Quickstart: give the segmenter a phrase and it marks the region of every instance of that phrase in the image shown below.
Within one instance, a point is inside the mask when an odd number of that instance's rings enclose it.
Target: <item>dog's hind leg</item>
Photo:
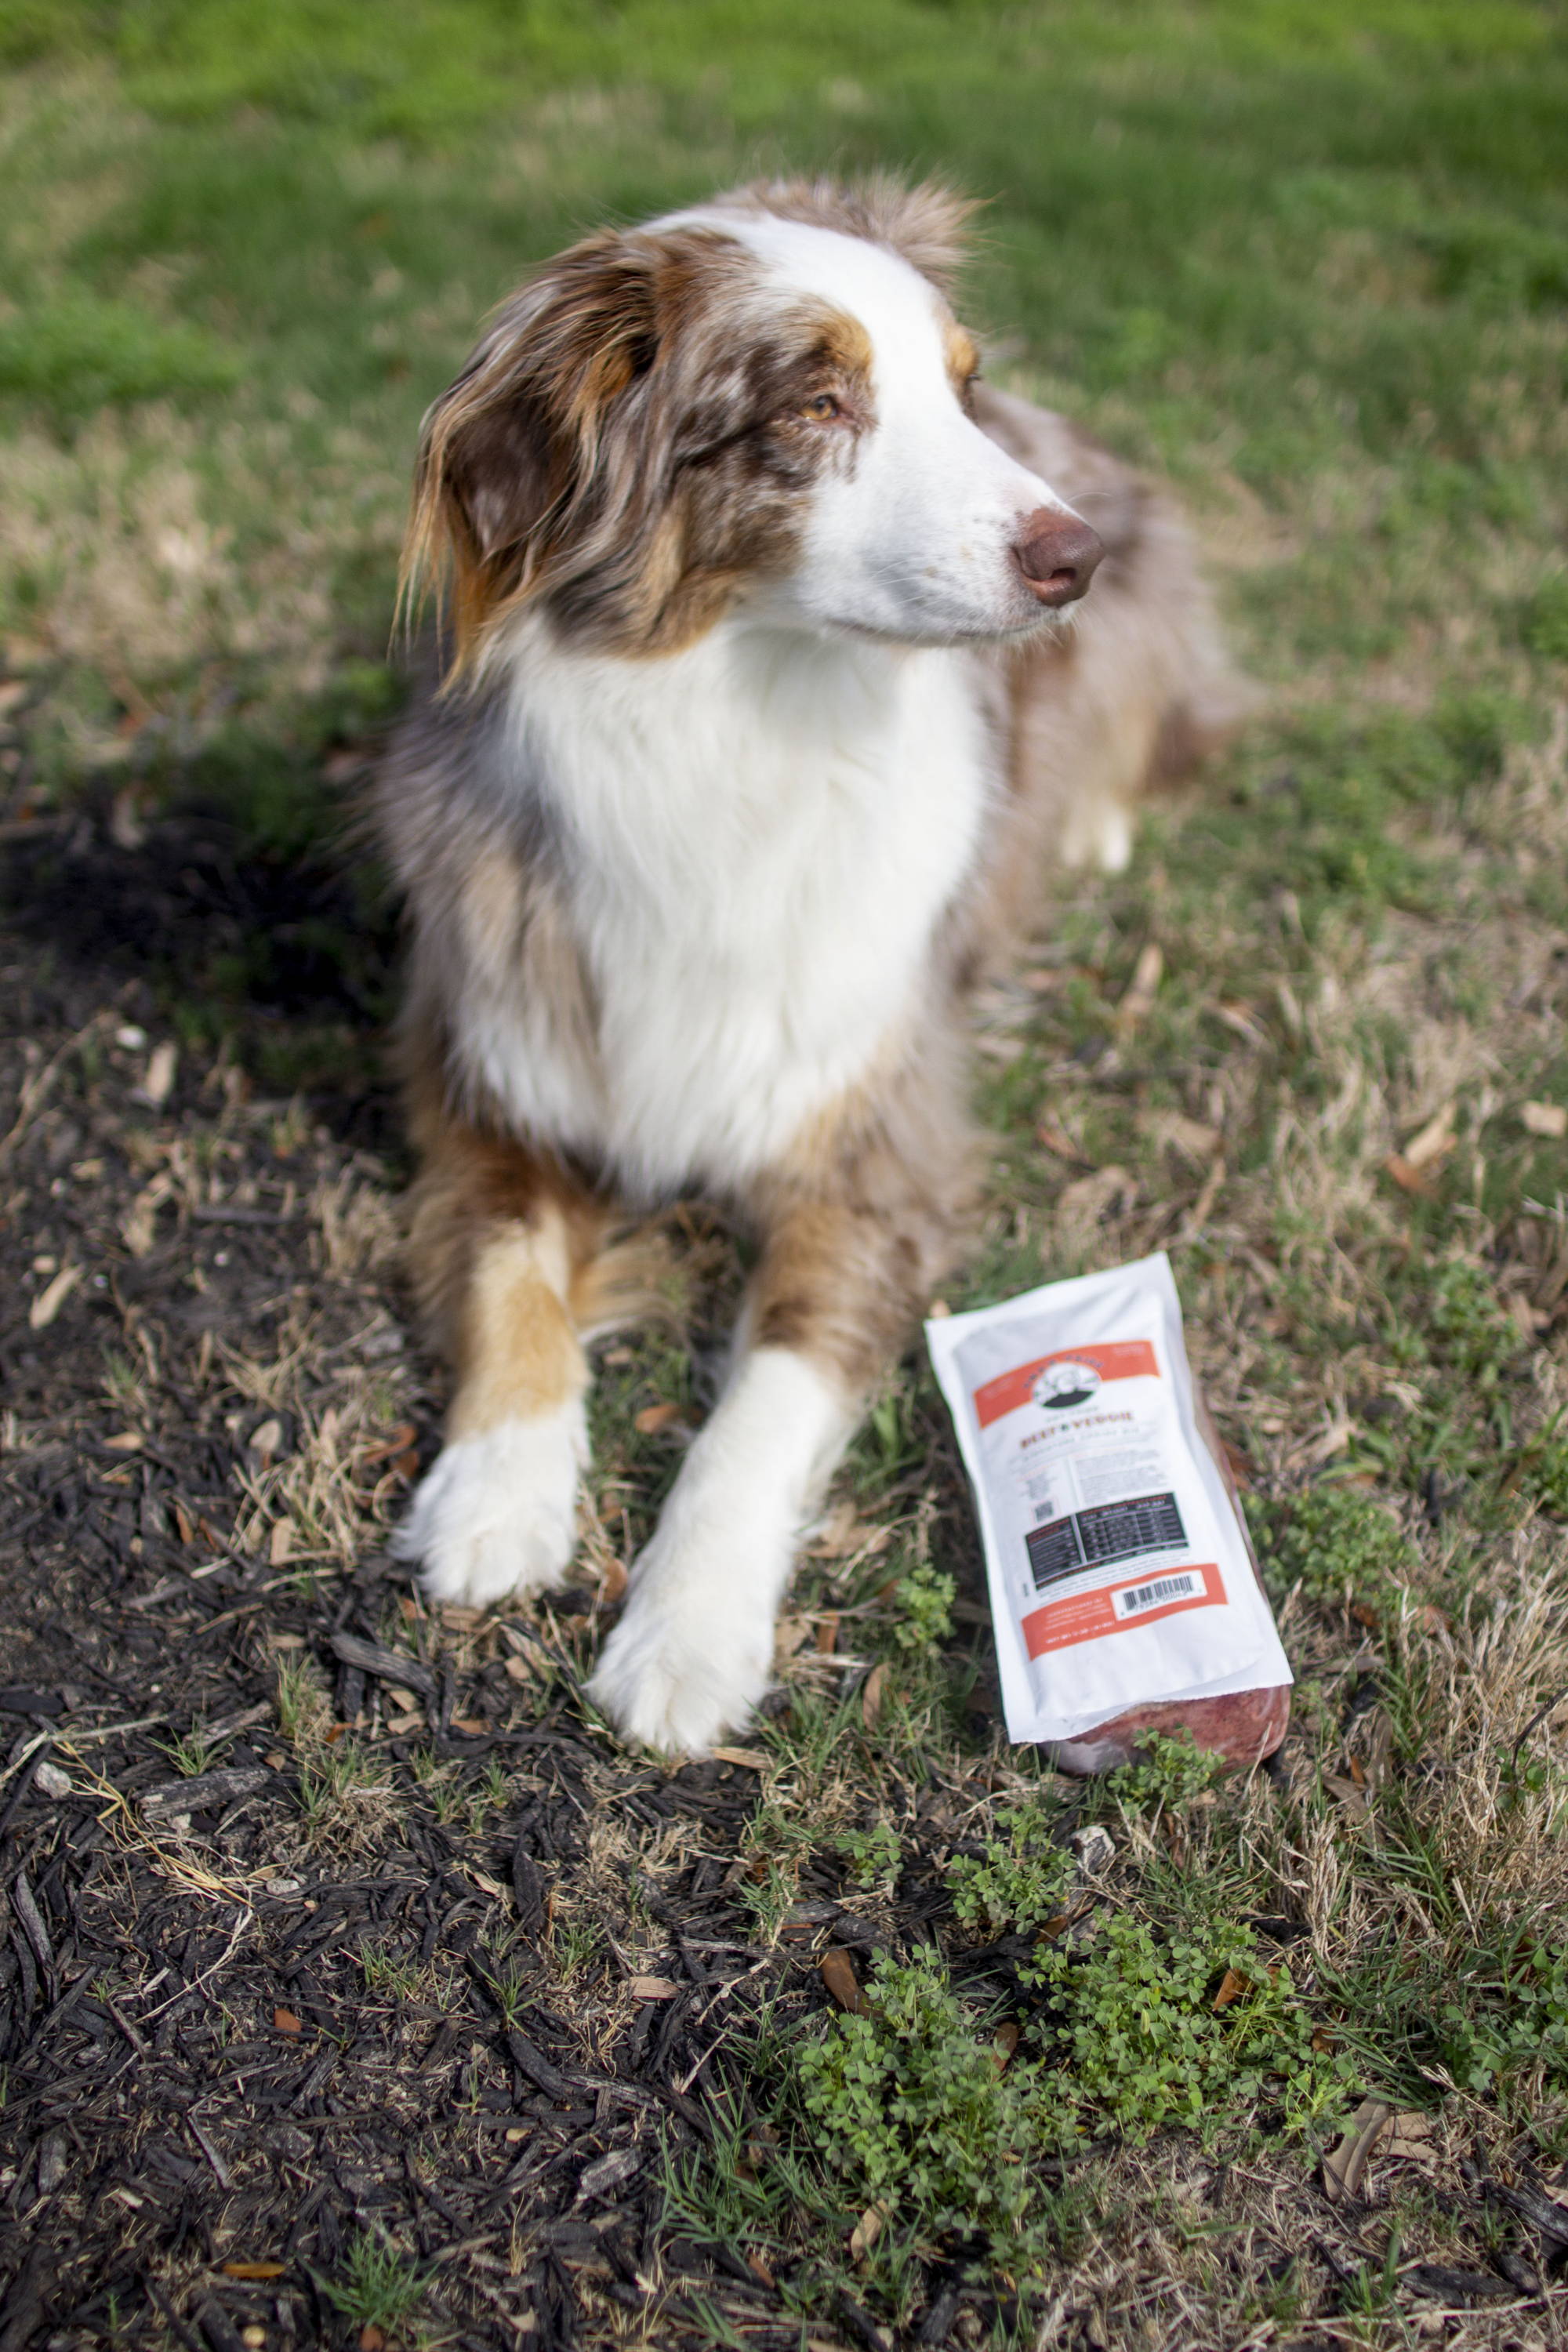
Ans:
[[[606,1646],[588,1693],[626,1736],[664,1750],[704,1752],[725,1728],[742,1726],[766,1691],[772,1670],[774,1620],[803,1528],[880,1371],[900,1349],[932,1286],[952,1260],[961,1186],[952,1145],[965,1139],[961,1110],[921,1134],[874,1118],[872,1136],[834,1160],[831,1141],[812,1178],[779,1184],[762,1205],[765,1244],[737,1337],[730,1381],[689,1452],[653,1536],[633,1570],[626,1607]]]
[[[1180,775],[1226,741],[1261,699],[1234,668],[1189,529],[1174,507],[1093,438],[1064,418],[983,383],[975,391],[976,420],[997,444],[1037,472],[1094,527],[1107,551],[1092,586],[1067,625],[988,656],[1007,709],[1009,807],[999,834],[997,914],[1009,928],[1033,922],[1041,873],[1062,866],[1122,870],[1132,852],[1137,804],[1148,785]]]
[[[437,1110],[416,1113],[425,1162],[413,1192],[409,1255],[415,1286],[433,1335],[454,1364],[455,1381],[443,1451],[417,1490],[395,1549],[423,1562],[426,1589],[437,1599],[481,1607],[510,1593],[557,1585],[575,1546],[577,1484],[588,1456],[584,1402],[589,1374],[581,1335],[606,1213],[557,1162]]]

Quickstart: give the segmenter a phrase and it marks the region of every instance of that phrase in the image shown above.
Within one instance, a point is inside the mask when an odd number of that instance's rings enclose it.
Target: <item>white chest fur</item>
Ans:
[[[508,761],[545,797],[568,851],[562,862],[573,929],[590,975],[597,1018],[591,1045],[497,970],[475,971],[461,1008],[460,1054],[521,1128],[605,1161],[625,1185],[657,1193],[694,1181],[742,1183],[778,1154],[813,1115],[863,1076],[918,1013],[935,926],[970,871],[991,782],[991,752],[967,655],[831,644],[729,624],[674,659],[637,663],[572,656],[527,635],[517,644]]]

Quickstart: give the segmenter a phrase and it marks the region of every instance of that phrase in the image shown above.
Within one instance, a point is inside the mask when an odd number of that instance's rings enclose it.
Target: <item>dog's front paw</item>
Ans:
[[[481,1608],[508,1595],[557,1586],[576,1544],[576,1485],[588,1450],[584,1411],[580,1400],[546,1416],[508,1419],[484,1433],[448,1443],[420,1485],[394,1546],[398,1557],[423,1561],[424,1588],[434,1600]]]
[[[587,1694],[627,1739],[667,1752],[705,1754],[726,1729],[742,1728],[768,1688],[774,1644],[772,1601],[737,1566],[732,1549],[713,1561],[662,1541],[660,1531],[638,1562],[624,1613],[607,1642]]]

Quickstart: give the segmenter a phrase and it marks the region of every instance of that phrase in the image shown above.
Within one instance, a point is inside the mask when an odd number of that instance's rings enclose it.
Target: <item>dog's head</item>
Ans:
[[[978,354],[946,299],[968,206],[942,190],[876,184],[856,191],[789,184],[752,189],[634,231],[601,233],[554,259],[503,307],[461,374],[426,417],[405,572],[415,584],[450,567],[457,667],[470,667],[509,614],[531,603],[578,643],[630,656],[657,656],[690,643],[741,601],[774,621],[926,645],[1020,635],[1081,595],[1101,551],[1095,533],[1043,483],[989,440],[969,413]]]

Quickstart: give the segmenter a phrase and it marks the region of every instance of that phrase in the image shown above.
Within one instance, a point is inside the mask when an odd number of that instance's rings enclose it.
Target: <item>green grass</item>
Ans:
[[[890,2328],[913,2325],[958,2245],[976,2328],[1026,2336],[1037,2291],[1118,2346],[1162,2317],[1173,2342],[1333,2318],[1350,2341],[1386,2341],[1403,2261],[1478,2260],[1453,2167],[1461,2149],[1568,2156],[1563,1903],[1568,1393],[1565,1150],[1526,1106],[1568,1107],[1568,31],[1548,5],[1278,0],[1001,6],[985,0],[648,0],[404,5],[32,4],[0,7],[1,436],[0,650],[26,695],[1,713],[0,767],[22,809],[202,800],[227,813],[240,850],[281,880],[319,870],[339,821],[336,790],[401,693],[388,651],[397,541],[418,415],[458,366],[480,317],[531,263],[586,226],[679,203],[761,169],[937,171],[988,199],[967,296],[996,374],[1073,414],[1178,487],[1207,546],[1231,628],[1268,707],[1198,793],[1151,810],[1126,877],[1060,883],[1043,910],[1033,981],[983,1007],[982,1101],[996,1143],[988,1218],[953,1306],[1165,1245],[1173,1253],[1201,1376],[1249,1479],[1247,1507],[1299,1679],[1294,1735],[1276,1779],[1218,1786],[1179,1748],[1077,1796],[1004,1744],[987,1704],[988,1637],[973,1624],[974,1549],[939,1401],[915,1358],[889,1380],[837,1490],[854,1527],[805,1563],[792,1608],[846,1611],[840,1643],[884,1670],[872,1724],[858,1679],[802,1639],[786,1713],[747,1736],[768,1762],[734,1886],[763,1937],[814,1886],[892,1921],[904,1887],[941,1897],[931,1942],[871,1976],[865,2016],[836,2021],[802,1995],[731,2034],[709,2074],[716,2147],[670,2177],[671,2226],[766,2255],[804,2326],[828,2326],[843,2293]],[[697,1396],[685,1349],[648,1332],[605,1365],[592,1407],[604,1521],[638,1540],[679,1457],[637,1413]],[[1313,2164],[1363,2090],[1430,2114],[1449,2173],[1388,2165],[1336,2285],[1317,2263]],[[291,1086],[316,1066],[300,1034],[245,1027],[294,935],[230,940],[184,988],[183,1020],[237,1030],[265,1082]],[[319,1842],[372,1839],[384,1798],[347,1741],[325,1747],[325,1693],[286,1671],[279,1707]],[[371,895],[297,936],[363,1008],[385,1002],[382,918]],[[723,1238],[694,1226],[670,1297],[707,1333],[737,1276]],[[562,1987],[593,1984],[605,1946],[563,1886],[552,1967]],[[363,2241],[352,2313],[385,2328],[403,2259]],[[540,1696],[565,1701],[588,1635],[563,1619]],[[1224,2210],[1193,2205],[1190,2168],[1204,2148],[1236,2166]],[[502,1801],[431,1766],[428,1801],[455,1819]],[[1136,1027],[1117,1014],[1148,942],[1165,972]],[[1086,1879],[1069,1838],[1101,1826],[1113,1859]],[[872,2202],[887,2215],[859,2255],[848,2232]],[[1013,1976],[975,1956],[1015,1939]]]
[[[363,2329],[394,2333],[416,2311],[426,2293],[426,2276],[410,2253],[365,2230],[357,2234],[349,2248],[340,2277],[321,2283],[328,2300],[348,2323],[357,2323]]]

